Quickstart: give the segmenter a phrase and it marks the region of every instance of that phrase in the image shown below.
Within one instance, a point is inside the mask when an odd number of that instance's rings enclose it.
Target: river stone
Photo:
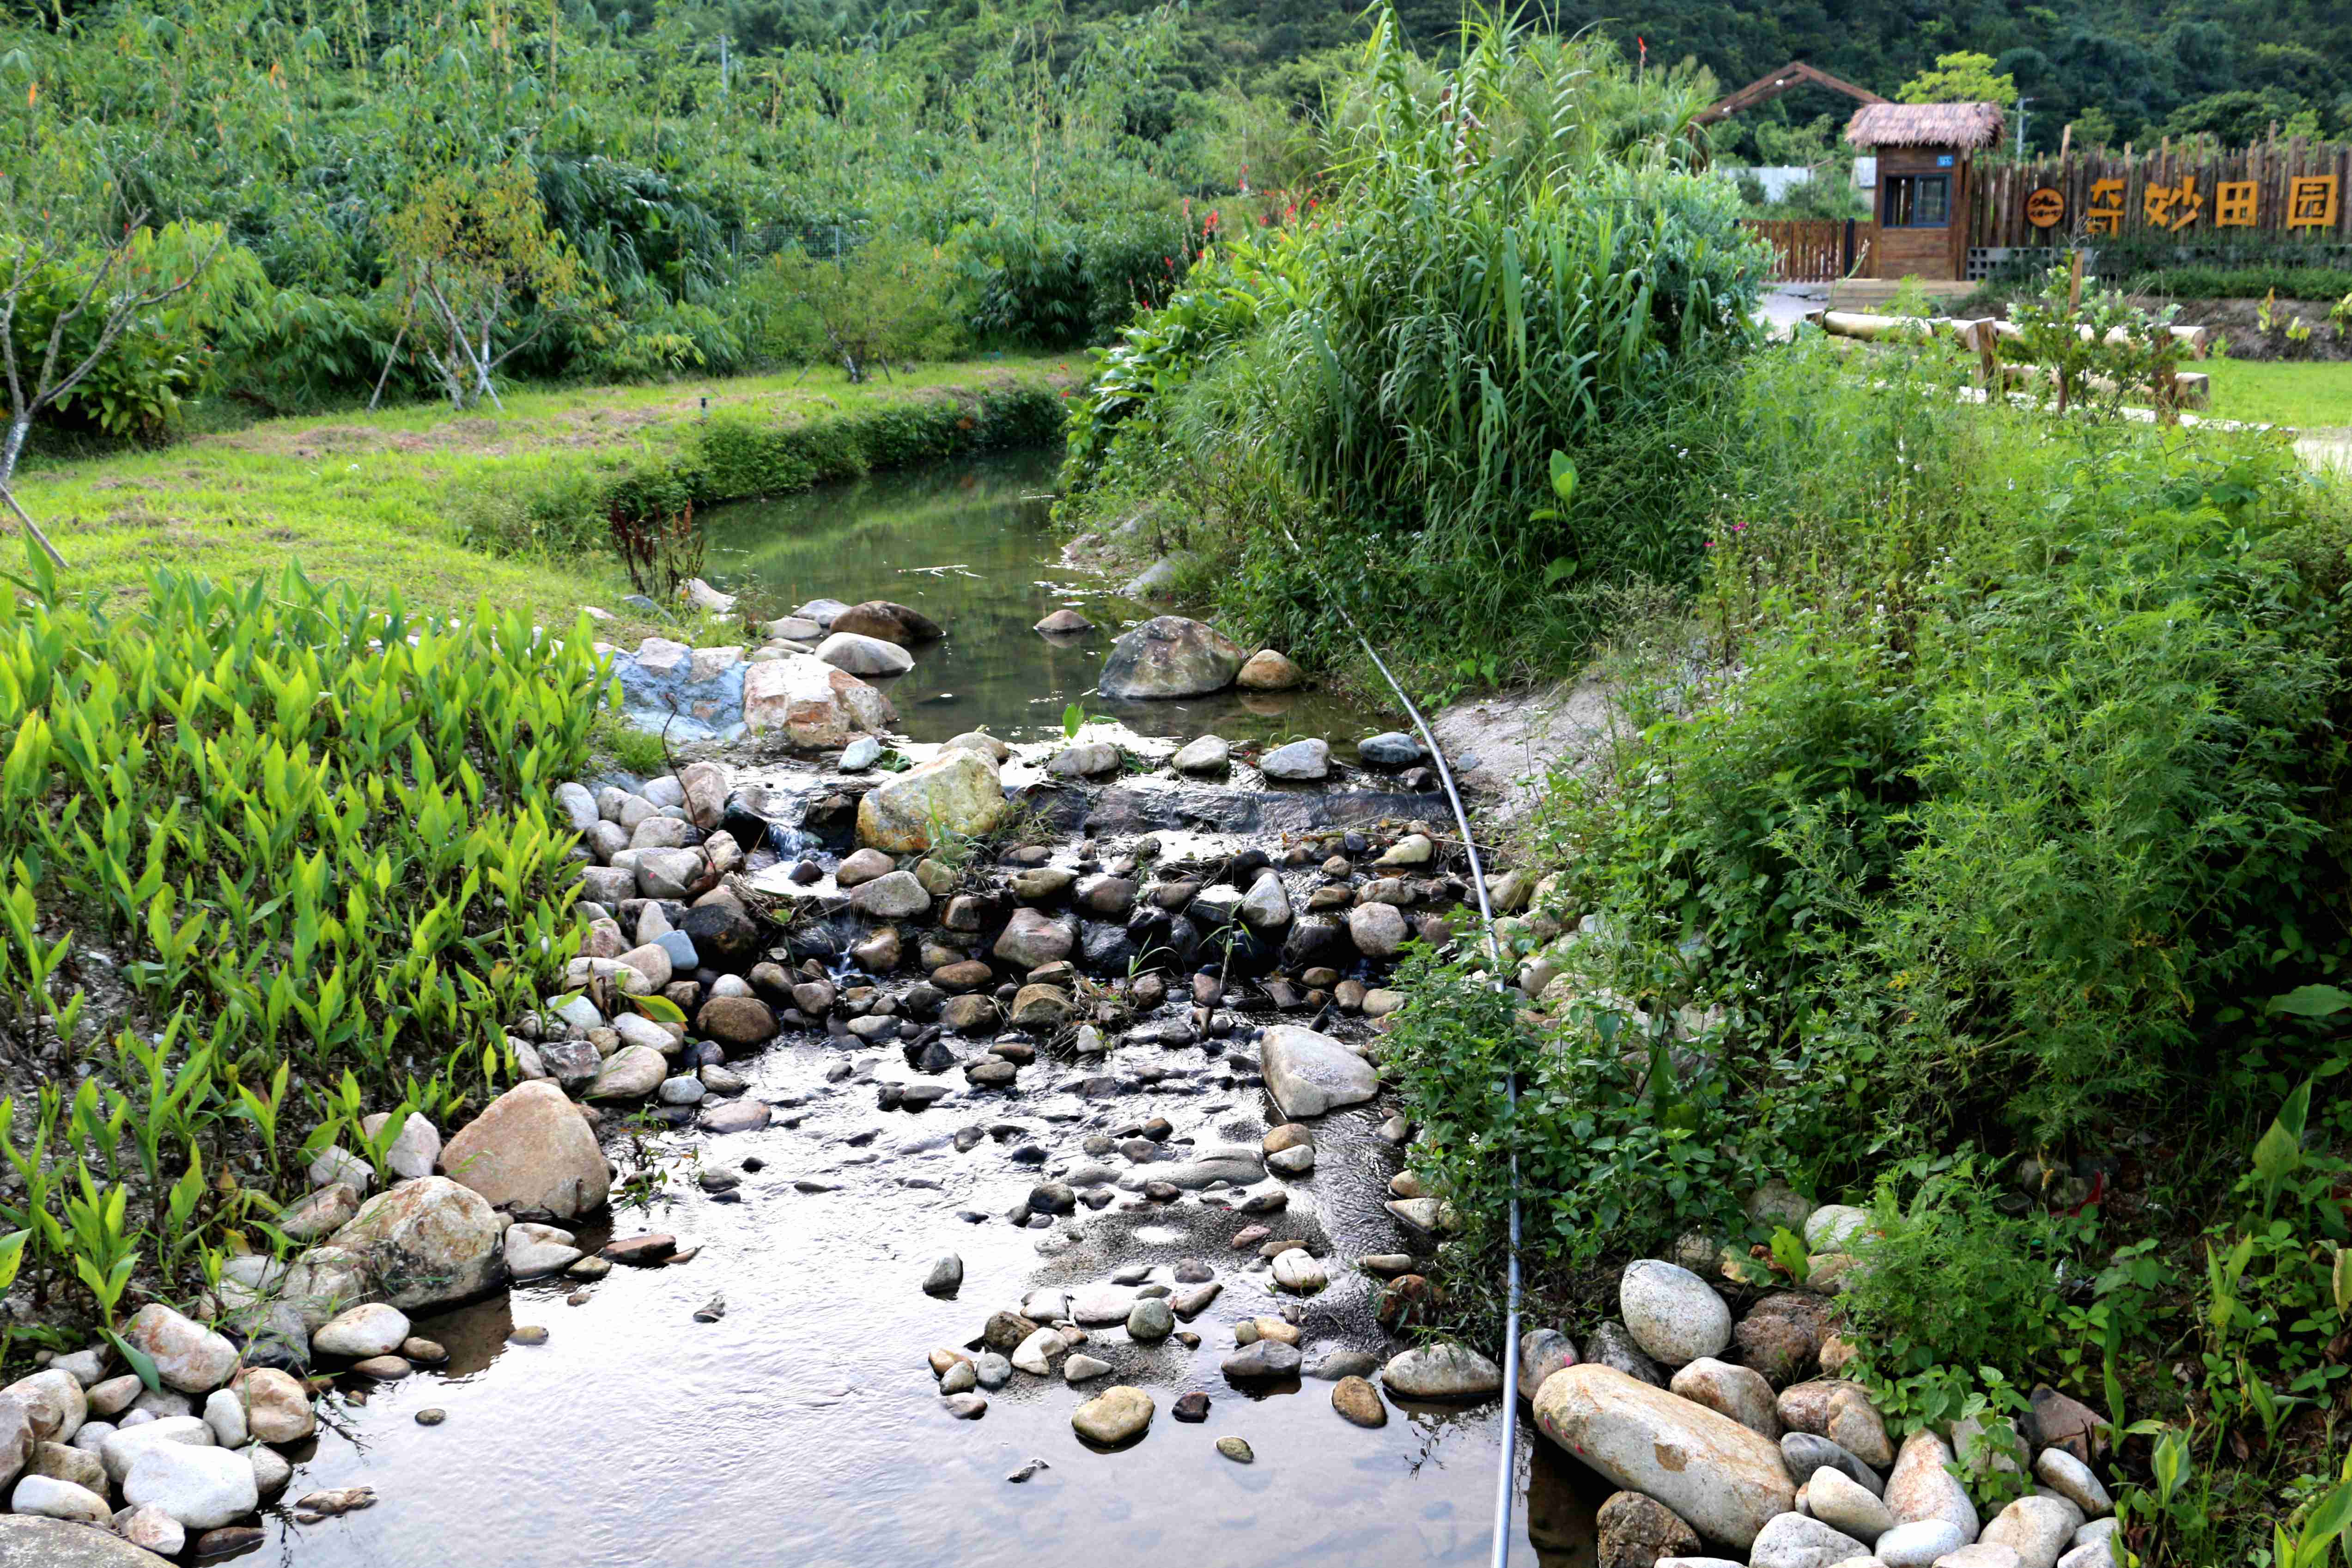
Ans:
[[[1178,772],[1202,773],[1223,771],[1230,764],[1230,746],[1222,737],[1212,734],[1199,737],[1181,747],[1172,757],[1171,765]]]
[[[1855,1558],[1868,1559],[1870,1547],[1823,1521],[1792,1511],[1780,1514],[1767,1522],[1752,1542],[1749,1558],[1750,1568],[1829,1568]]]
[[[316,1412],[302,1384],[281,1369],[255,1367],[247,1369],[240,1377],[233,1393],[241,1400],[247,1431],[252,1439],[269,1445],[291,1444],[311,1436],[317,1429]]]
[[[696,1017],[696,1029],[703,1037],[738,1048],[760,1046],[777,1036],[780,1027],[775,1015],[766,1003],[750,995],[714,995],[703,1005]]]
[[[1598,1326],[1583,1349],[1583,1362],[1604,1365],[1660,1388],[1667,1387],[1667,1377],[1633,1341],[1622,1324],[1606,1320]]]
[[[288,1210],[279,1221],[279,1228],[295,1240],[307,1241],[333,1231],[357,1213],[360,1194],[347,1184],[335,1183],[310,1194]]]
[[[998,959],[1022,969],[1034,969],[1068,958],[1076,938],[1068,922],[1058,921],[1040,910],[1024,908],[1015,911],[992,950]]]
[[[1371,1100],[1379,1090],[1378,1071],[1357,1052],[1329,1037],[1297,1025],[1276,1025],[1265,1029],[1260,1042],[1260,1060],[1267,1089],[1285,1117],[1293,1121]]]
[[[1122,765],[1121,752],[1115,744],[1098,742],[1072,745],[1055,754],[1045,764],[1046,772],[1057,777],[1093,778],[1118,773]]]
[[[1241,689],[1273,692],[1291,690],[1304,683],[1305,676],[1297,665],[1285,654],[1271,648],[1262,648],[1249,657],[1235,674],[1234,682]]]
[[[888,874],[896,868],[893,858],[879,849],[859,848],[843,858],[834,873],[836,886],[844,889],[852,889]]]
[[[0,1514],[0,1568],[169,1568],[169,1560],[106,1531],[79,1523],[27,1514]]]
[[[560,1220],[576,1219],[604,1208],[609,1193],[612,1172],[594,1135],[569,1099],[551,1083],[524,1082],[503,1093],[448,1142],[442,1159],[452,1178],[497,1206],[514,1212],[545,1213]]]
[[[43,1442],[32,1447],[30,1462],[23,1467],[24,1473],[68,1481],[102,1494],[109,1489],[109,1479],[95,1449],[53,1442]]]
[[[2123,1568],[2107,1537],[2101,1537],[2071,1548],[2058,1560],[2057,1568]]]
[[[1783,1428],[1769,1383],[1752,1368],[1733,1365],[1707,1356],[1688,1363],[1675,1373],[1669,1385],[1672,1392],[1729,1416],[1761,1436],[1777,1442]]]
[[[1825,1467],[1838,1469],[1875,1495],[1885,1496],[1885,1483],[1874,1469],[1840,1446],[1817,1435],[1800,1432],[1784,1432],[1780,1443],[1784,1458],[1794,1483],[1802,1487],[1815,1471]]]
[[[236,1392],[224,1388],[213,1392],[207,1398],[202,1415],[217,1446],[232,1448],[242,1447],[249,1438],[243,1401]]]
[[[1393,1397],[1425,1400],[1453,1400],[1481,1398],[1501,1391],[1502,1371],[1492,1361],[1467,1347],[1451,1341],[1412,1347],[1391,1359],[1382,1369],[1382,1383]]]
[[[1362,739],[1356,743],[1360,759],[1367,764],[1385,768],[1402,768],[1412,766],[1423,761],[1427,754],[1418,739],[1402,732],[1391,731]]]
[[[1214,629],[1200,622],[1174,616],[1159,616],[1121,635],[1106,658],[1097,688],[1100,695],[1116,700],[1159,700],[1206,694],[1229,687],[1244,661],[1244,650]]]
[[[964,1277],[964,1266],[959,1255],[948,1254],[935,1260],[923,1279],[921,1288],[925,1294],[940,1298],[952,1298],[959,1292]]]
[[[1542,1383],[1553,1373],[1579,1362],[1574,1343],[1561,1331],[1543,1327],[1522,1334],[1518,1374],[1517,1397],[1531,1404]]]
[[[1358,951],[1367,957],[1378,959],[1392,957],[1410,938],[1411,932],[1403,915],[1394,905],[1375,902],[1357,905],[1347,912],[1348,931]]]
[[[1264,753],[1259,762],[1259,769],[1267,778],[1295,782],[1318,782],[1328,778],[1329,772],[1329,750],[1327,741],[1310,738],[1291,742]]]
[[[2053,1568],[2060,1555],[2068,1548],[2074,1532],[2084,1522],[2082,1510],[2063,1497],[2032,1494],[2014,1500],[1983,1529],[1979,1540],[1983,1544],[2007,1546],[2017,1553],[2024,1568]]]
[[[1872,1551],[1887,1568],[1931,1568],[1937,1561],[1968,1544],[1968,1538],[1959,1526],[1948,1520],[1937,1518],[1896,1524],[1878,1538]]]
[[[1265,1179],[1262,1159],[1255,1150],[1244,1147],[1213,1148],[1201,1152],[1192,1160],[1172,1164],[1151,1164],[1147,1171],[1140,1167],[1119,1178],[1123,1188],[1132,1182],[1139,1189],[1145,1176],[1187,1191],[1197,1191],[1221,1180],[1234,1186],[1246,1186]]]
[[[1064,607],[1055,610],[1034,624],[1032,630],[1049,636],[1060,636],[1095,630],[1094,624],[1075,609]]]
[[[897,854],[930,850],[935,828],[966,837],[981,837],[1001,825],[1013,809],[1003,797],[997,764],[986,752],[961,747],[942,751],[933,759],[885,780],[862,798],[856,813],[859,842]]]
[[[641,1100],[656,1092],[667,1075],[667,1062],[662,1055],[647,1047],[635,1046],[623,1048],[605,1059],[585,1098]],[[575,1111],[573,1121],[580,1121]]]
[[[1840,1469],[1824,1467],[1814,1471],[1806,1484],[1807,1501],[1814,1517],[1869,1543],[1895,1526],[1893,1515],[1882,1500]]]
[[[1870,1225],[1872,1217],[1869,1210],[1852,1205],[1831,1204],[1816,1208],[1804,1221],[1801,1233],[1809,1252],[1843,1253],[1851,1249],[1849,1244]]]
[[[2021,1568],[2021,1560],[2014,1550],[2005,1545],[1979,1542],[1963,1546],[1937,1559],[1934,1568]]]
[[[1598,1535],[1598,1568],[1650,1568],[1658,1559],[1696,1552],[1703,1545],[1697,1532],[1665,1506],[1636,1491],[1616,1491],[1599,1508],[1595,1521]]]
[[[1261,1338],[1223,1358],[1219,1368],[1226,1378],[1236,1383],[1275,1380],[1297,1376],[1303,1358],[1296,1347],[1277,1340]]]
[[[835,631],[814,648],[814,657],[824,663],[858,677],[901,675],[913,668],[913,657],[904,648],[881,639],[854,633]]]
[[[930,905],[930,897],[911,871],[893,870],[858,886],[849,899],[853,909],[877,920],[901,920],[926,912]]]
[[[1040,1376],[1049,1375],[1069,1352],[1069,1345],[1058,1331],[1051,1328],[1039,1328],[1027,1336],[1011,1354],[1011,1365],[1016,1370]]]
[[[502,1227],[489,1203],[479,1194],[446,1177],[427,1177],[404,1184],[369,1201],[355,1218],[332,1237],[333,1245],[354,1251],[368,1258],[383,1298],[402,1310],[458,1301],[479,1294],[499,1282],[503,1272]]]
[[[89,1417],[89,1401],[82,1384],[68,1371],[53,1366],[0,1389],[0,1398],[12,1400],[28,1415],[36,1441],[68,1443]]]
[[[162,1303],[151,1303],[142,1308],[122,1331],[124,1340],[153,1359],[159,1378],[170,1387],[192,1394],[204,1394],[225,1384],[237,1366],[237,1352],[226,1338],[197,1324]],[[380,1204],[392,1194],[373,1200]]]
[[[1076,1408],[1072,1416],[1072,1426],[1080,1436],[1103,1447],[1114,1446],[1139,1436],[1147,1429],[1155,1411],[1154,1402],[1144,1391],[1129,1385],[1117,1385]]]
[[[1326,1265],[1301,1247],[1280,1254],[1273,1261],[1272,1273],[1276,1283],[1282,1288],[1302,1295],[1311,1295],[1324,1289],[1330,1281]]]
[[[159,1507],[185,1529],[201,1531],[226,1525],[258,1509],[259,1490],[253,1465],[239,1452],[216,1447],[159,1444],[142,1450],[121,1482],[126,1505]]]
[[[1980,1521],[1962,1484],[1949,1470],[1954,1456],[1943,1440],[1931,1432],[1920,1431],[1905,1440],[1881,1495],[1899,1526],[1927,1520],[1946,1520],[1961,1531],[1963,1542],[1975,1541],[1979,1533]]]
[[[1620,1307],[1627,1331],[1644,1352],[1667,1367],[1678,1367],[1698,1359],[1716,1356],[1730,1343],[1732,1321],[1728,1307],[1704,1280],[1688,1270],[1661,1260],[1645,1259],[1628,1264],[1620,1279]]]
[[[1548,1378],[1535,1399],[1535,1419],[1545,1436],[1622,1488],[1641,1492],[1660,1500],[1707,1539],[1747,1549],[1769,1520],[1790,1510],[1795,1491],[1778,1447],[1729,1417],[1589,1360]]]
[[[113,1510],[104,1497],[76,1482],[34,1473],[21,1478],[11,1495],[10,1505],[15,1513],[74,1521],[104,1529],[110,1527]]]
[[[516,1223],[508,1227],[502,1249],[509,1276],[518,1280],[539,1278],[562,1270],[583,1256],[583,1250],[574,1245],[573,1233],[553,1226],[530,1223]]]
[[[2034,1460],[2034,1475],[2080,1510],[2088,1518],[2095,1519],[2112,1512],[2113,1500],[2091,1468],[2061,1448],[2044,1448]]]
[[[163,1444],[212,1447],[212,1434],[206,1423],[194,1415],[172,1415],[120,1429],[101,1442],[99,1454],[110,1479],[119,1485],[135,1463],[150,1447]]]
[[[896,709],[881,692],[856,676],[803,652],[748,664],[743,675],[743,710],[746,731],[753,735],[782,731],[793,747],[804,750],[841,749],[858,732],[883,734],[897,720]]]
[[[395,1177],[408,1179],[431,1174],[443,1150],[443,1138],[432,1121],[420,1112],[412,1112],[386,1152],[386,1163]],[[362,1131],[372,1139],[379,1134],[389,1119],[389,1112],[376,1112],[362,1119]]]
[[[1174,1331],[1174,1310],[1170,1299],[1147,1298],[1137,1300],[1129,1310],[1125,1321],[1126,1330],[1130,1339],[1139,1342],[1155,1342],[1168,1338]]]

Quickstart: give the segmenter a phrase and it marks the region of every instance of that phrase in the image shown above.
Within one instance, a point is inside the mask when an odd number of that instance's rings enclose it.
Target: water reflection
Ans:
[[[706,574],[765,619],[813,598],[887,598],[910,605],[950,628],[944,640],[915,649],[916,668],[885,685],[913,740],[935,742],[980,726],[1009,740],[1045,738],[1060,731],[1066,705],[1076,700],[1143,735],[1183,739],[1213,731],[1235,742],[1270,743],[1307,734],[1342,742],[1388,726],[1323,692],[1226,693],[1168,702],[1115,702],[1095,695],[1100,665],[1119,631],[1154,612],[1117,595],[1117,584],[1095,573],[1064,565],[1048,513],[1059,454],[1029,450],[874,475],[776,500],[731,504],[705,514],[710,542]],[[1050,612],[1076,608],[1096,625],[1093,631],[1045,635],[1032,628]]]

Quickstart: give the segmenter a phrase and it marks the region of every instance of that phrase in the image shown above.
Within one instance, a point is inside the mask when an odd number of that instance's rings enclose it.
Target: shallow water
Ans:
[[[869,476],[776,500],[730,504],[707,512],[709,579],[743,595],[762,619],[780,616],[811,598],[888,599],[911,605],[949,628],[946,639],[914,649],[915,669],[880,684],[889,692],[911,739],[935,742],[982,726],[1006,740],[1044,738],[1060,731],[1066,706],[1074,700],[1141,735],[1182,740],[1213,731],[1237,743],[1268,744],[1309,735],[1341,743],[1391,726],[1384,720],[1317,690],[1276,694],[1230,692],[1171,702],[1113,702],[1094,693],[1101,664],[1119,631],[1155,612],[1117,594],[1118,582],[1065,563],[1047,514],[1059,462],[1058,451],[1024,451]],[[1035,622],[1058,607],[1076,608],[1097,625],[1094,632],[1052,638],[1033,630]]]
[[[1040,1059],[1017,1098],[960,1096],[922,1114],[874,1110],[874,1083],[915,1079],[897,1050],[855,1052],[861,1075],[835,1088],[824,1076],[843,1050],[805,1038],[738,1063],[787,1125],[739,1136],[672,1135],[712,1166],[762,1157],[740,1205],[712,1202],[681,1165],[651,1211],[623,1215],[614,1229],[665,1228],[703,1250],[682,1267],[614,1270],[578,1309],[550,1281],[417,1322],[453,1352],[450,1365],[373,1392],[362,1407],[330,1399],[325,1430],[288,1492],[367,1483],[383,1494],[378,1507],[307,1527],[273,1513],[263,1552],[288,1563],[441,1568],[449,1563],[1080,1564],[1177,1553],[1189,1568],[1269,1564],[1468,1564],[1486,1562],[1500,1405],[1393,1407],[1385,1429],[1359,1430],[1329,1409],[1329,1384],[1308,1379],[1253,1398],[1217,1373],[1235,1321],[1282,1308],[1264,1267],[1226,1243],[1251,1218],[1197,1201],[1072,1215],[1084,1239],[1055,1257],[1001,1217],[1040,1177],[1009,1152],[1033,1138],[1066,1167],[1085,1133],[1164,1114],[1201,1147],[1257,1142],[1266,1123],[1262,1091],[1223,1088],[1210,1048],[1118,1047],[1113,1070],[1148,1063],[1188,1076],[1105,1101],[1076,1097],[1081,1068]],[[1192,1324],[1203,1344],[1132,1345],[1118,1329],[1093,1331],[1088,1349],[1118,1370],[1085,1391],[1017,1373],[974,1424],[944,1414],[924,1354],[972,1339],[988,1314],[1041,1286],[1096,1282],[1124,1263],[1209,1260],[1224,1291]],[[1370,1106],[1322,1119],[1317,1173],[1288,1186],[1291,1209],[1268,1222],[1332,1258],[1334,1285],[1304,1306],[1306,1346],[1392,1351],[1370,1321],[1368,1281],[1344,1260],[1405,1244],[1378,1204],[1398,1154],[1373,1134],[1381,1110]],[[1591,1510],[1606,1489],[1523,1435],[1515,1563],[1591,1563]],[[1147,1436],[1124,1452],[1095,1452],[1071,1431],[1071,1409],[1112,1381],[1144,1386],[1160,1407]],[[959,1298],[934,1301],[918,1289],[930,1258],[952,1249],[967,1265]],[[973,1121],[1018,1123],[1024,1133],[957,1153],[951,1132]],[[1211,1393],[1212,1417],[1197,1427],[1171,1420],[1173,1398],[1193,1387]],[[1216,1455],[1214,1439],[1237,1433],[1256,1450],[1247,1468]],[[506,1345],[516,1324],[546,1325],[546,1346]],[[1023,1485],[1005,1478],[1033,1456],[1052,1467]],[[690,1317],[716,1294],[728,1309],[715,1325]],[[797,1192],[802,1177],[842,1184],[833,1193]],[[426,1405],[447,1411],[444,1426],[415,1425]]]
[[[636,1564],[1105,1568],[1149,1558],[1190,1568],[1486,1563],[1502,1407],[1395,1405],[1381,1430],[1347,1425],[1316,1379],[1244,1394],[1218,1372],[1240,1320],[1283,1310],[1264,1261],[1227,1242],[1250,1223],[1216,1194],[1079,1211],[1045,1230],[1013,1227],[1004,1216],[1037,1182],[1089,1163],[1082,1140],[1163,1115],[1195,1150],[1260,1142],[1272,1108],[1246,1065],[1255,1047],[1118,1045],[1106,1061],[1042,1051],[1010,1095],[966,1086],[926,1113],[878,1110],[877,1085],[918,1080],[901,1051],[803,1032],[733,1063],[776,1120],[758,1133],[650,1132],[664,1185],[611,1229],[670,1231],[699,1254],[675,1268],[616,1269],[572,1307],[572,1281],[539,1282],[416,1322],[452,1351],[450,1364],[364,1393],[344,1377],[286,1497],[330,1487],[374,1486],[377,1506],[307,1526],[273,1509],[257,1555],[306,1568]],[[1005,738],[1059,735],[1062,704],[1089,689],[1109,632],[1075,648],[1046,644],[1029,626],[1055,605],[1076,604],[1108,628],[1139,615],[1087,574],[1061,568],[1034,492],[1052,477],[1051,459],[1032,454],[869,480],[782,504],[713,515],[716,578],[767,596],[773,614],[811,596],[900,598],[951,626],[893,691],[914,738],[929,742],[984,723]],[[1186,1257],[1211,1264],[1223,1293],[1189,1325],[1202,1343],[1133,1344],[1118,1328],[1089,1331],[1112,1375],[1079,1387],[1017,1373],[976,1423],[944,1411],[926,1352],[974,1342],[988,1315],[1041,1287],[1096,1283],[1129,1263],[1151,1262],[1160,1283]],[[1329,1260],[1331,1287],[1298,1306],[1305,1352],[1402,1349],[1378,1329],[1356,1256],[1416,1249],[1381,1205],[1401,1155],[1375,1131],[1391,1107],[1378,1102],[1320,1119],[1316,1172],[1280,1185],[1290,1206],[1265,1222]],[[1592,1511],[1608,1489],[1522,1429],[1512,1563],[1580,1568],[1596,1561]],[[1312,731],[1340,742],[1381,725],[1312,693],[1269,715],[1229,699],[1118,711],[1141,734],[1182,737],[1213,726],[1237,742]],[[1115,1382],[1144,1387],[1159,1407],[1147,1435],[1119,1453],[1091,1449],[1069,1425],[1076,1405]],[[931,1259],[952,1250],[966,1265],[959,1297],[937,1301],[919,1289]],[[1166,852],[1221,859],[1243,841],[1206,830],[1162,835]],[[761,1160],[730,1204],[700,1191],[698,1171]],[[1197,1388],[1213,1402],[1204,1426],[1174,1422],[1174,1399]],[[1250,1442],[1256,1462],[1236,1466],[1213,1448],[1229,1434]],[[819,783],[803,764],[770,782],[787,795]],[[547,1327],[546,1345],[509,1345],[516,1325]],[[953,1134],[971,1125],[994,1133],[960,1153]],[[1051,747],[1035,745],[1007,775],[1024,779]],[[1034,1458],[1049,1466],[1023,1484],[1007,1477]],[[1046,1151],[1042,1168],[1013,1158],[1024,1142]],[[691,1321],[716,1296],[726,1303],[719,1322]],[[415,1425],[426,1406],[447,1412],[445,1425]]]

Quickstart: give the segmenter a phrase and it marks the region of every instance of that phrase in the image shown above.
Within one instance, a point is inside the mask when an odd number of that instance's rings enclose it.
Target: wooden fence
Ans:
[[[1771,280],[1791,282],[1834,281],[1845,277],[1852,268],[1857,243],[1857,225],[1848,220],[1743,220],[1743,226],[1764,237],[1775,252]]]
[[[2182,246],[2281,237],[2327,244],[2352,241],[2352,145],[2314,143],[2293,138],[2228,153],[2138,152],[2082,153],[2002,164],[1979,163],[1974,174],[1968,244],[1972,247],[2020,247],[2084,241],[2095,246],[2104,234],[2137,240],[2168,236]],[[2028,217],[2029,197],[2044,189],[2057,192],[2063,205],[2046,227]]]

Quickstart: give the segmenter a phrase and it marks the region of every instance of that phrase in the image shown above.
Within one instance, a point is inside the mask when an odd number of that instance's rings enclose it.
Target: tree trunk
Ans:
[[[19,521],[25,530],[41,547],[57,567],[66,569],[68,563],[51,541],[16,499],[11,481],[30,428],[31,417],[29,411],[19,410],[11,420],[5,439],[0,441],[0,497]]]

